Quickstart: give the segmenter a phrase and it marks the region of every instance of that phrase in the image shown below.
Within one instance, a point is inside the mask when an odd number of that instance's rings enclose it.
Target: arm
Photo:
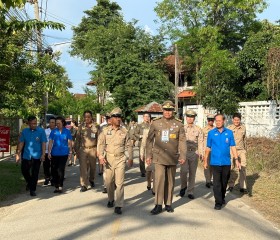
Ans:
[[[134,141],[139,140],[137,141],[141,140],[142,136],[141,134],[140,136],[140,124],[138,124],[134,130],[133,133],[133,138],[132,138]]]
[[[98,155],[99,153],[98,157],[100,162],[100,164],[102,164],[106,163],[105,154],[106,154],[105,151],[106,142],[104,130],[103,130],[98,137],[97,149]]]
[[[241,168],[241,164],[240,164],[237,151],[236,146],[231,146],[231,151],[233,155],[233,160],[235,161],[236,167],[237,168],[240,170]]]
[[[51,139],[49,139],[48,150],[48,158],[51,159],[51,153],[53,145],[53,140]]]
[[[203,160],[204,161],[203,165],[204,169],[207,169],[208,167],[208,160],[211,150],[209,147],[206,147]]]
[[[133,164],[133,142],[131,141],[130,140],[129,134],[127,132],[126,145],[128,152],[128,165],[130,168]]]
[[[78,158],[79,158],[78,153],[79,155],[79,151],[81,144],[81,130],[82,126],[79,126],[79,127],[76,133],[76,137],[74,145],[74,148]]]
[[[24,144],[24,142],[19,142],[17,147],[16,160],[16,164],[18,164],[20,162],[21,158],[21,154]]]
[[[149,166],[151,164],[152,160],[152,153],[153,143],[155,136],[155,128],[153,123],[152,122],[150,129],[148,133],[148,136],[146,142],[146,149],[145,147],[146,153],[146,162]]]
[[[45,161],[45,157],[46,147],[46,142],[42,142],[42,154],[40,159],[41,161]]]
[[[179,133],[179,143],[178,148],[180,156],[179,154],[179,160],[178,160],[180,165],[184,164],[186,160],[187,150],[186,136],[184,128],[183,124],[180,128]]]
[[[203,147],[204,149],[203,142],[204,144],[203,140],[203,136],[204,138],[202,130],[199,128],[198,143],[198,152],[200,159],[202,159],[203,153]]]

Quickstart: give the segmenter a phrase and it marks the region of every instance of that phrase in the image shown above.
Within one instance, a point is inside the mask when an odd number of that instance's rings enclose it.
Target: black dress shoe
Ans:
[[[121,215],[122,213],[121,207],[115,207],[114,213],[115,212],[117,214]]]
[[[222,206],[219,204],[215,204],[214,209],[217,210],[221,210]]]
[[[188,198],[193,200],[195,198],[193,194],[188,194]]]
[[[59,193],[59,189],[57,187],[54,191],[54,193]]]
[[[155,195],[155,193],[152,189],[152,194]]]
[[[227,204],[226,203],[225,199],[223,199],[222,202],[223,205]]]
[[[207,182],[205,186],[208,188],[212,187],[211,186],[211,183]]]
[[[173,213],[174,211],[174,209],[169,205],[165,205],[165,210],[168,212]]]
[[[103,193],[107,193],[107,188],[104,188],[102,192]]]
[[[111,201],[108,201],[107,206],[109,208],[115,207],[114,206],[114,199],[113,201],[109,202]]]
[[[179,194],[182,198],[184,196],[187,188],[186,186],[185,188],[181,189]]]
[[[162,212],[162,205],[155,205],[154,209],[151,211],[152,216],[153,215],[156,215]]]
[[[146,175],[147,174],[143,173],[142,172],[141,177],[146,177]]]
[[[232,192],[233,191],[233,187],[227,187],[229,188],[225,191],[229,191]]]
[[[244,194],[247,194],[248,192],[248,190],[244,188],[240,188],[240,192]]]
[[[84,192],[87,191],[87,187],[85,186],[81,186],[80,192]]]
[[[92,181],[90,181],[91,188],[94,188],[95,187],[95,183]]]
[[[151,188],[150,186],[147,186],[147,189],[148,191],[152,189]]]
[[[36,192],[34,191],[30,191],[30,196],[36,196]]]

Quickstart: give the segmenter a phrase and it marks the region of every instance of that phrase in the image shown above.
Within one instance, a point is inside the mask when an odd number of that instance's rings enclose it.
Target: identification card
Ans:
[[[91,138],[95,138],[95,133],[91,133]]]
[[[162,134],[161,139],[162,142],[169,142],[169,130],[162,130]]]

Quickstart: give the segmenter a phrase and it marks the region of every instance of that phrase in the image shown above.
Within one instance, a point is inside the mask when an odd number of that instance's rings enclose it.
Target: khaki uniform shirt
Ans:
[[[211,127],[209,125],[205,126],[202,130],[203,136],[203,155],[204,155],[206,148],[207,144],[207,140],[208,134],[210,130],[214,129],[214,125],[213,127]]]
[[[187,146],[187,151],[197,151],[197,155],[198,154],[202,155],[203,149],[203,136],[202,131],[200,127],[195,125],[190,126],[186,124],[184,127],[186,136]]]
[[[106,154],[109,154],[117,156],[121,156],[125,154],[125,151],[127,147],[128,152],[128,156],[129,160],[133,160],[133,146],[130,140],[128,132],[126,128],[124,127],[119,127],[119,128],[115,130],[112,126],[108,126],[104,128],[103,129],[99,137],[98,144],[98,149],[99,155],[106,156]]]
[[[86,125],[84,124],[80,125],[76,133],[76,139],[74,148],[76,152],[83,148],[90,148],[97,147],[98,138],[100,134],[100,128],[96,123],[92,123],[90,127],[86,127]]]
[[[184,128],[184,125],[178,120],[174,118],[168,119],[162,117],[153,121],[150,127],[146,144],[146,154],[147,158],[152,158],[153,163],[167,165],[177,165],[178,159],[182,159],[186,160],[186,154],[187,150],[186,139]]]
[[[232,124],[233,125],[229,125],[228,128],[229,129],[233,131],[235,141],[236,145],[236,149],[239,150],[247,150],[246,137],[246,129],[244,125],[241,125],[237,127],[236,126]]]
[[[137,125],[134,132],[134,140],[137,140],[141,142],[139,143],[141,143],[143,136],[144,129],[149,129],[150,127],[150,123],[145,122],[141,122],[143,123]]]

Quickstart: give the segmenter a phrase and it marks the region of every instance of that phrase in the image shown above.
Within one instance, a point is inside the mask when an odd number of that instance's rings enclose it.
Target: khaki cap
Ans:
[[[193,110],[187,110],[185,113],[186,116],[189,117],[196,117],[197,115],[197,113]]]
[[[208,114],[207,117],[207,119],[215,119],[215,115],[213,114]]]
[[[175,105],[172,101],[168,100],[169,101],[165,101],[162,106],[164,108],[162,109],[175,110]]]
[[[108,111],[105,115],[106,118],[111,118],[111,115]]]
[[[110,116],[111,117],[121,117],[122,115],[122,110],[118,107],[116,108],[115,108],[111,111]]]

